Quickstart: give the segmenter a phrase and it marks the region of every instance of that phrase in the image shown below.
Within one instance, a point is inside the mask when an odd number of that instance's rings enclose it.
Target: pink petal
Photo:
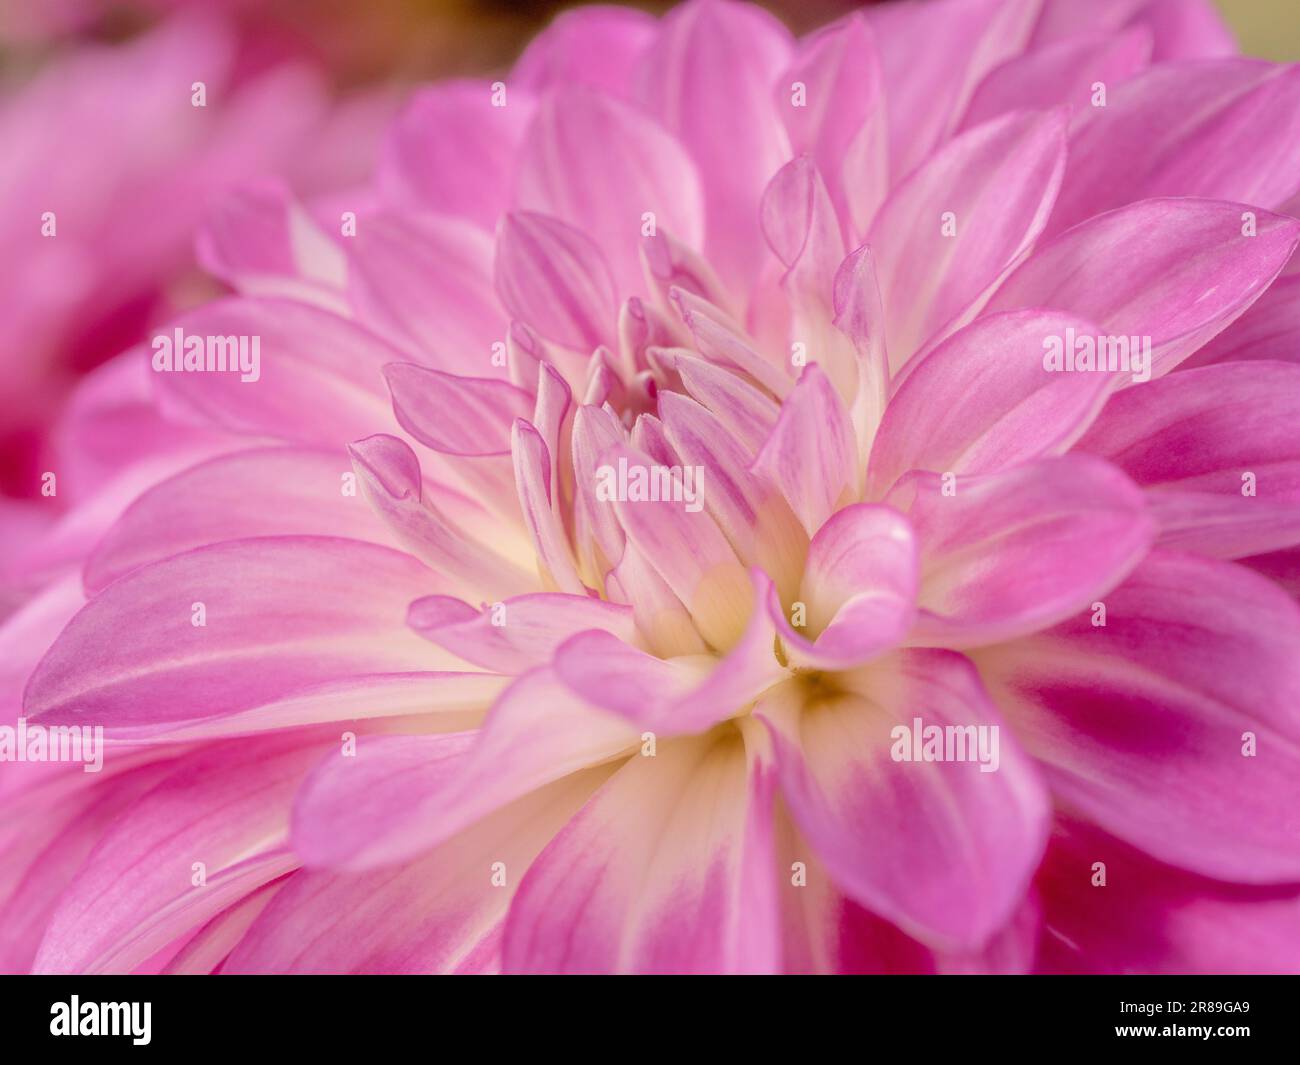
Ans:
[[[1300,363],[1300,273],[1293,272],[1291,263],[1287,268],[1245,313],[1183,364],[1185,368],[1235,360],[1277,360]]]
[[[781,790],[799,826],[842,890],[866,907],[924,941],[952,949],[980,948],[1017,908],[1041,856],[1050,814],[1047,796],[1030,762],[1003,726],[968,659],[946,651],[904,652],[875,665],[859,691],[846,691],[807,703],[788,689],[761,702],[756,712],[772,733]],[[991,755],[992,737],[998,736],[998,768],[988,772],[992,757],[959,761],[903,761],[891,756],[901,750],[899,732],[913,733],[917,717],[923,726],[996,727],[1000,733],[986,733],[986,753]]]
[[[1160,545],[1234,559],[1300,544],[1300,446],[1294,429],[1300,418],[1300,365],[1254,361],[1222,364],[1170,375],[1139,389],[1131,389],[1114,397],[1077,448],[1110,460],[1149,492],[1149,504],[1161,525]],[[1250,474],[1253,493],[1246,495],[1246,477]]]
[[[497,228],[495,275],[498,294],[510,315],[523,321],[544,337],[573,348],[587,351],[611,340],[616,318],[616,291],[601,251],[586,233],[554,218],[529,212],[513,212],[503,217]]]
[[[760,763],[748,763],[744,741],[735,733],[673,741],[660,747],[653,758],[632,756],[532,864],[512,903],[503,942],[503,968],[508,972],[575,973],[660,973],[775,972],[780,965],[771,830],[771,772]]]
[[[1070,160],[1050,228],[1053,233],[1135,200],[1159,197],[1198,197],[1239,202],[1277,210],[1300,186],[1300,69],[1234,57],[1214,63],[1159,65],[1121,86],[1109,86],[1106,107],[1088,107],[1078,115],[1079,125],[1071,135]]]
[[[896,479],[912,469],[973,474],[992,472],[1067,450],[1101,411],[1118,375],[1094,372],[1051,372],[1044,367],[1047,339],[1058,338],[1064,348],[1070,336],[1095,338],[1096,329],[1082,320],[1044,310],[984,316],[957,332],[914,364],[888,405],[872,447],[866,490],[873,498],[883,495]]]
[[[791,664],[818,669],[841,669],[859,665],[903,641],[915,619],[919,569],[915,538],[906,519],[889,507],[856,503],[834,514],[818,531],[811,543],[799,597],[807,612],[802,631],[794,631],[776,602],[778,624]]]
[[[1043,460],[1001,473],[956,478],[955,492],[945,495],[940,476],[915,473],[901,480],[887,500],[905,512],[916,531],[922,559],[921,613],[911,639],[916,644],[956,647],[978,646],[1040,629],[1088,608],[1092,602],[1115,587],[1146,554],[1155,531],[1140,491],[1110,465],[1082,455]]]
[[[962,134],[934,155],[891,193],[868,234],[880,278],[891,366],[894,372],[930,339],[960,324],[959,317],[974,312],[989,292],[1024,254],[1047,223],[1065,165],[1065,120],[1063,114],[1016,111]],[[996,197],[997,211],[984,206]]]
[[[828,378],[815,363],[808,365],[783,405],[776,425],[754,462],[753,470],[782,492],[809,536],[813,535],[844,497],[856,487],[858,474],[856,439],[845,406]]]
[[[446,371],[473,377],[504,376],[504,370],[493,366],[494,345],[504,340],[507,324],[493,287],[493,241],[482,229],[464,220],[420,213],[366,215],[358,224],[356,236],[348,240],[349,290],[359,320],[414,354],[420,361]]]
[[[396,541],[362,497],[344,495],[345,479],[352,470],[345,453],[301,448],[266,448],[237,452],[205,461],[151,488],[134,500],[87,560],[84,576],[87,591],[93,595],[135,567],[217,541],[276,535],[331,535],[392,545]]]
[[[511,427],[515,418],[531,415],[534,405],[533,396],[502,380],[464,376],[407,363],[391,363],[382,370],[392,396],[394,414],[403,428],[423,444],[442,453],[465,456],[498,455],[508,453]]]
[[[304,870],[294,874],[232,952],[223,973],[489,973],[498,971],[501,928],[516,885],[536,855],[599,785],[608,771],[595,770],[571,776],[489,816],[419,858],[393,867],[356,874]],[[498,867],[506,882],[493,879]]]
[[[356,761],[333,754],[314,770],[295,803],[293,845],[308,865],[355,871],[403,861],[440,844],[475,822],[540,787],[634,749],[640,741],[630,725],[616,717],[594,710],[555,680],[544,667],[522,676],[497,702],[477,733],[372,738],[357,744]]]
[[[195,753],[178,764],[177,771],[129,808],[103,837],[62,896],[35,962],[35,972],[127,973],[179,936],[197,927],[248,892],[296,867],[298,861],[286,849],[289,800],[311,761],[319,756],[319,743],[289,742],[279,738],[250,744],[248,740]],[[195,862],[203,865],[205,884],[195,886]]]
[[[489,230],[507,205],[517,149],[531,113],[532,101],[524,87],[507,87],[504,107],[493,106],[493,87],[488,81],[461,80],[425,87],[414,95],[394,124],[386,142],[378,170],[378,185],[386,201],[397,206],[429,209],[451,215],[464,215]]]
[[[1154,552],[1127,582],[1099,599],[1106,607],[1105,626],[1092,624],[1097,610],[1081,612],[1052,631],[977,655],[982,675],[1029,750],[1042,763],[1054,793],[1082,815],[1157,858],[1207,876],[1248,884],[1300,879],[1300,850],[1297,839],[1296,699],[1300,696],[1300,664],[1293,651],[1300,637],[1300,607],[1268,581],[1235,564]],[[1247,735],[1255,737],[1256,754],[1245,756]]]
[[[1148,65],[1153,45],[1150,32],[1138,25],[1117,33],[1095,33],[1071,37],[1010,59],[990,72],[978,86],[962,121],[962,129],[970,128],[1006,112],[1024,108],[1045,110],[1064,105],[1081,114],[1091,107],[1097,83],[1104,85],[1108,94],[1118,85],[1132,77]]]
[[[546,444],[535,428],[527,421],[517,420],[512,430],[512,451],[521,512],[534,544],[543,587],[577,595],[585,594],[586,590],[577,572],[570,542],[554,505],[554,493],[558,493],[560,487],[551,481],[551,458]]]
[[[531,40],[514,66],[510,82],[533,92],[576,84],[590,85],[618,95],[626,95],[630,90],[629,79],[638,59],[650,46],[657,32],[657,21],[645,12],[614,6],[593,5],[561,11],[551,23]]]
[[[431,574],[412,557],[375,544],[320,537],[281,537],[227,542],[197,549],[137,569],[104,590],[74,617],[31,676],[25,698],[26,715],[54,723],[91,723],[139,733],[158,732],[182,722],[241,711],[283,698],[298,689],[363,673],[427,669],[438,661],[429,644],[404,627],[406,606],[412,597],[433,592]],[[206,625],[192,624],[196,603],[206,606]],[[358,580],[364,580],[365,595],[357,595]]]
[[[772,15],[751,5],[725,2],[682,5],[664,18],[657,40],[643,56],[637,74],[640,97],[650,112],[689,150],[703,180],[707,234],[704,251],[735,293],[747,293],[756,274],[762,242],[754,226],[760,195],[769,178],[789,157],[788,138],[770,98],[775,79],[790,61],[790,34]]]
[[[648,116],[613,97],[587,88],[568,87],[549,94],[539,105],[524,142],[516,183],[516,203],[522,208],[558,218],[589,233],[607,253],[618,293],[627,294],[642,289],[639,247],[648,211],[653,230],[662,228],[692,248],[701,248],[704,238],[703,192],[691,158],[676,140]]]
[[[408,623],[418,633],[461,659],[495,672],[518,674],[550,661],[556,650],[574,634],[598,629],[630,643],[637,640],[630,607],[582,596],[547,593],[537,593],[504,600],[500,613],[491,608],[480,611],[461,601],[440,596],[413,601],[408,614]]]
[[[1294,974],[1295,944],[1300,938],[1300,900],[1294,886],[1262,887],[1227,884],[1195,876],[1164,865],[1086,824],[1065,820],[1054,835],[1038,879],[1044,901],[1048,935],[1044,935],[1038,971],[1075,973],[1188,975],[1195,974]],[[1098,861],[1105,866],[1105,886],[1094,886]]]
[[[1109,335],[1150,338],[1152,376],[1161,376],[1222,330],[1262,294],[1287,261],[1300,238],[1300,221],[1256,210],[1258,236],[1243,236],[1243,212],[1249,209],[1237,204],[1190,199],[1146,200],[1091,219],[1042,246],[1002,285],[985,312],[1049,306],[1093,321]]]

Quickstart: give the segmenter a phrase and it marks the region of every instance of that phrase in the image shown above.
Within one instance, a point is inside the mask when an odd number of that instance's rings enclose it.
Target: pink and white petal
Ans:
[[[296,872],[235,948],[222,970],[227,973],[383,974],[491,973],[500,972],[500,940],[506,912],[523,871],[609,774],[604,768],[574,774],[489,815],[413,861],[352,875],[306,869]]]
[[[1212,63],[1160,64],[1120,86],[1109,86],[1106,105],[1079,112],[1071,138],[1070,160],[1049,230],[1054,234],[1091,217],[1133,201],[1157,197],[1194,197],[1238,202],[1276,210],[1300,189],[1300,69],[1236,57]]]
[[[776,84],[775,99],[790,138],[792,153],[810,155],[827,184],[839,218],[847,233],[863,235],[888,190],[888,125],[884,102],[883,79],[874,37],[864,17],[855,13],[800,40],[793,63]],[[796,103],[797,86],[803,85],[803,94]]]
[[[1097,600],[1105,609],[1103,626],[1097,605],[1049,631],[979,653],[975,658],[990,690],[1064,805],[1156,858],[1211,877],[1245,884],[1300,880],[1300,847],[1296,846],[1300,747],[1294,708],[1300,692],[1300,662],[1293,652],[1300,638],[1300,607],[1269,581],[1235,564],[1154,551],[1128,581]]]
[[[128,808],[103,836],[59,901],[34,964],[34,971],[49,973],[120,973],[132,971],[179,937],[184,937],[243,896],[297,867],[298,861],[287,849],[289,803],[309,765],[320,756],[321,741],[296,737],[231,743],[195,752],[178,762],[174,773]]]
[[[548,662],[568,638],[593,629],[612,634],[623,642],[638,642],[631,607],[585,596],[550,593],[538,593],[511,598],[480,611],[462,601],[440,596],[418,599],[409,606],[408,624],[422,636],[465,661],[495,672],[516,675]]]
[[[874,5],[862,10],[874,33],[882,70],[890,132],[889,154],[891,178],[895,183],[918,166],[955,127],[976,87],[990,70],[1023,51],[1038,15],[1038,0],[943,0],[931,5],[904,4]]]
[[[781,967],[771,816],[773,773],[760,757],[748,752],[738,729],[663,743],[652,757],[631,757],[535,860],[512,902],[503,942],[503,970],[515,973],[774,973]]]
[[[85,589],[92,595],[139,566],[218,541],[280,535],[336,536],[396,546],[395,537],[362,498],[344,493],[351,466],[345,452],[286,447],[247,450],[216,457],[176,475],[147,490],[128,507],[90,555],[84,570]]]
[[[1068,105],[1075,113],[1093,105],[1098,83],[1108,92],[1148,66],[1153,46],[1151,33],[1139,25],[1114,33],[1091,33],[1071,37],[1009,59],[986,76],[974,93],[960,127],[968,129],[1006,112],[1024,108],[1044,110]]]
[[[778,888],[782,907],[783,968],[786,973],[876,975],[959,973],[1018,975],[1032,971],[1037,947],[1039,915],[1032,899],[1023,904],[1009,923],[982,948],[971,952],[934,951],[860,905],[840,890],[810,844],[794,824],[783,802],[777,799]]]
[[[751,582],[742,564],[707,509],[691,510],[679,478],[672,478],[672,490],[682,501],[623,498],[612,502],[613,509],[627,537],[687,609],[703,637],[717,650],[726,651],[739,640],[749,618]],[[656,473],[656,464],[644,453],[622,445],[605,452],[602,464],[611,474],[625,463],[628,471],[643,470],[648,479]]]
[[[585,232],[548,215],[515,210],[503,217],[497,227],[495,269],[496,290],[507,311],[546,339],[584,352],[613,341],[617,314],[616,289],[606,261],[598,245]]]
[[[494,358],[494,345],[504,341],[508,322],[496,295],[493,279],[493,241],[489,234],[465,219],[409,211],[368,215],[359,222],[356,235],[348,241],[348,289],[358,320],[414,355],[419,362],[466,377],[505,377],[505,371]]]
[[[834,324],[851,342],[857,359],[857,387],[851,410],[851,415],[858,442],[859,451],[864,453],[869,449],[888,401],[890,386],[889,360],[885,335],[885,319],[874,256],[869,245],[862,245],[846,257],[835,274],[833,285]]]
[[[618,294],[627,295],[643,290],[639,241],[649,219],[653,230],[662,228],[689,247],[701,248],[705,239],[704,194],[692,160],[680,143],[649,116],[612,96],[587,88],[569,86],[548,94],[538,106],[522,147],[514,195],[518,207],[557,218],[589,233],[606,252]]]
[[[155,735],[183,723],[237,712],[279,700],[304,687],[344,679],[355,674],[438,668],[438,653],[405,626],[406,607],[412,597],[436,591],[431,573],[411,556],[375,544],[323,537],[294,536],[223,542],[140,567],[104,590],[73,618],[33,672],[25,694],[25,714],[49,724],[101,724],[118,735]]]
[[[176,325],[187,339],[249,338],[249,351],[255,337],[260,351],[256,379],[244,380],[242,372],[156,372],[153,376],[163,414],[181,420],[235,433],[323,447],[337,447],[347,441],[393,425],[393,417],[384,393],[381,368],[401,355],[379,337],[351,321],[321,309],[290,300],[236,298],[211,303],[183,317]],[[137,357],[148,363],[151,353],[143,347]],[[155,336],[175,337],[171,331],[161,330]]]
[[[1083,610],[1122,581],[1145,556],[1155,535],[1154,521],[1147,515],[1142,492],[1110,465],[1085,455],[1069,456],[1038,461],[1006,472],[948,480],[954,491],[945,495],[945,477],[916,473],[901,479],[886,501],[905,512],[916,532],[922,563],[919,617],[910,639],[918,646],[974,647],[1042,629]]]
[[[919,573],[917,545],[909,522],[891,507],[856,503],[834,514],[813,537],[798,598],[807,612],[798,633],[786,619],[779,602],[769,601],[791,664],[816,669],[843,669],[858,665],[903,642],[915,620]]]
[[[929,159],[891,193],[868,234],[880,280],[891,368],[896,374],[912,354],[951,331],[978,310],[990,291],[1030,248],[1047,221],[1058,190],[1066,159],[1066,124],[1063,112],[1015,111],[961,134]]]
[[[573,550],[554,502],[560,486],[551,481],[552,464],[549,449],[536,428],[526,421],[517,419],[512,430],[512,450],[516,482],[523,519],[534,543],[540,579],[544,589],[584,596],[588,592],[578,575]]]
[[[291,873],[255,889],[213,918],[193,935],[166,964],[162,971],[163,975],[210,975],[220,971],[223,963],[277,893],[297,874]]]
[[[1063,351],[1070,347],[1070,337],[1096,338],[1096,328],[1079,318],[1048,311],[1033,310],[982,316],[950,337],[914,363],[890,400],[873,443],[867,476],[867,495],[875,499],[883,495],[898,478],[913,469],[964,474],[990,473],[1067,450],[1097,417],[1113,387],[1115,374],[1082,371],[1054,373],[1045,366],[1049,341],[1058,340]]]
[[[475,822],[540,787],[633,751],[641,741],[629,723],[591,707],[556,680],[549,669],[542,667],[519,678],[495,704],[480,729],[469,733],[369,738],[357,744],[356,760],[332,755],[315,768],[295,803],[292,844],[308,866],[358,871],[407,860],[447,840]]]
[[[399,424],[422,444],[444,454],[473,457],[506,454],[510,449],[510,432],[514,419],[533,414],[534,397],[504,380],[465,376],[404,362],[393,362],[382,369],[392,397],[393,412]]]
[[[1196,975],[1295,974],[1296,968],[1295,944],[1300,938],[1300,897],[1294,885],[1271,887],[1230,884],[1199,877],[1154,861],[1147,855],[1083,822],[1061,819],[1037,878],[1044,904],[1045,931],[1037,971],[1055,973]],[[1105,886],[1095,886],[1097,862],[1105,865]]]
[[[788,137],[771,100],[772,85],[791,60],[792,44],[788,31],[768,12],[747,4],[724,2],[683,5],[665,16],[657,40],[642,57],[636,76],[639,96],[646,107],[689,151],[703,180],[707,233],[704,250],[735,296],[749,293],[763,249],[754,223],[762,190],[773,173],[790,157]]]
[[[808,365],[782,406],[778,421],[753,463],[753,471],[781,492],[810,537],[846,497],[858,488],[859,462],[856,437],[845,405],[829,379],[815,363]]]
[[[451,590],[470,597],[500,598],[538,585],[534,574],[485,544],[468,529],[453,523],[438,507],[425,500],[419,461],[407,443],[396,437],[379,434],[351,444],[348,449],[365,498],[390,531],[390,536],[441,576],[441,591]],[[431,498],[454,504],[454,497],[443,489]]]
[[[693,337],[699,354],[711,364],[743,373],[777,397],[783,397],[790,391],[791,383],[783,365],[774,362],[754,348],[750,339],[744,335],[739,325],[721,308],[684,289],[674,287],[668,293],[683,322]]]
[[[658,408],[670,443],[683,464],[697,467],[696,486],[708,510],[744,565],[759,567],[773,579],[783,598],[793,597],[807,552],[807,536],[781,494],[747,469],[753,458],[717,418],[693,399],[667,391],[660,396]]]
[[[757,453],[775,425],[779,414],[779,407],[765,394],[738,376],[701,359],[682,353],[674,353],[671,366],[680,377],[687,392],[714,415],[750,453],[751,457]]]
[[[493,105],[494,82],[457,80],[419,89],[395,121],[383,149],[376,178],[384,200],[398,207],[424,209],[468,218],[490,231],[508,205],[516,155],[532,110],[531,94],[523,87],[507,87],[503,106]]]
[[[668,658],[686,655],[704,655],[708,649],[689,611],[646,557],[632,542],[626,542],[619,562],[606,576],[607,593],[613,601],[632,606],[638,630],[648,647],[659,657]]]
[[[1259,298],[1286,263],[1300,239],[1300,221],[1231,203],[1196,199],[1149,199],[1092,218],[1041,246],[1005,282],[986,307],[985,312],[1049,306],[1091,320],[1108,335],[1134,337],[1151,344],[1151,376],[1162,376],[1225,328]],[[1245,213],[1252,215],[1256,235],[1246,235]]]
[[[798,824],[841,890],[862,905],[926,943],[949,951],[980,949],[1017,910],[1041,856],[1051,814],[1047,793],[1033,766],[1002,723],[969,660],[948,651],[909,651],[890,656],[856,675],[845,690],[810,700],[792,684],[760,703],[756,712],[773,737],[780,788]],[[962,760],[903,760],[902,735],[911,736],[919,718],[925,727],[992,729],[979,753]]]
[[[563,11],[527,45],[512,70],[510,83],[539,94],[549,89],[577,84],[587,85],[621,96],[628,96],[632,89],[630,78],[640,57],[651,45],[657,33],[657,21],[649,14],[635,9],[601,5],[592,5]]]
[[[745,632],[733,648],[719,660],[695,655],[666,661],[622,641],[608,632],[591,631],[574,636],[557,651],[553,664],[557,677],[590,704],[620,715],[642,728],[674,735],[702,731],[737,714],[787,673],[772,651],[776,634],[768,607],[775,594],[772,583],[757,569],[751,573],[753,603]]]

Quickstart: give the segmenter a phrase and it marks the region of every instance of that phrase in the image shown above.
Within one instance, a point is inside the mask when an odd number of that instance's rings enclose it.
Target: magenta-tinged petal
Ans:
[[[294,874],[238,944],[221,970],[226,973],[412,973],[494,973],[500,971],[500,940],[507,907],[525,870],[545,845],[603,781],[609,771],[599,768],[570,776],[488,816],[431,851],[401,865],[360,873],[340,874],[302,869]]]
[[[788,137],[770,100],[773,82],[790,61],[790,35],[774,17],[753,5],[725,2],[681,5],[663,20],[658,39],[642,58],[637,74],[640,97],[650,112],[691,152],[704,183],[707,236],[704,251],[735,293],[747,293],[760,261],[761,239],[754,226],[760,195],[769,178],[789,157]]]
[[[605,631],[628,643],[637,641],[630,607],[583,596],[541,593],[511,598],[480,611],[463,602],[441,596],[415,600],[408,611],[408,623],[418,633],[463,660],[493,671],[515,675],[550,661],[555,651],[572,636],[591,630]]]
[[[163,975],[209,975],[217,972],[236,945],[243,939],[249,928],[278,892],[294,874],[290,874],[257,888],[210,920],[183,945],[161,970]]]
[[[469,596],[503,596],[537,584],[533,575],[472,535],[471,531],[453,524],[434,504],[435,500],[424,500],[419,461],[408,445],[398,438],[379,434],[350,444],[349,450],[364,496],[400,543],[438,573],[445,583],[443,590],[450,589]]]
[[[390,531],[358,494],[344,494],[352,466],[345,453],[299,448],[267,448],[237,452],[203,462],[155,486],[138,497],[103,538],[87,562],[84,573],[86,589],[93,595],[135,567],[214,542],[270,535],[329,535],[380,543],[395,543]]]
[[[1212,0],[1095,0],[1082,6],[1073,0],[1044,0],[1032,42],[1035,51],[1061,38],[1098,30],[1118,30],[1125,27],[1140,27],[1151,33],[1155,42],[1153,61],[1162,63],[1177,59],[1212,58],[1235,55],[1238,46]]]
[[[775,85],[775,100],[791,140],[792,153],[808,153],[825,179],[840,219],[846,230],[863,235],[888,189],[888,128],[879,58],[871,29],[860,15],[852,15],[801,40],[793,64]]]
[[[670,294],[683,322],[693,335],[700,354],[711,363],[744,373],[778,397],[786,395],[791,386],[783,368],[752,348],[752,342],[742,334],[738,325],[720,308],[685,290],[674,288]]]
[[[489,230],[508,205],[516,152],[533,109],[530,94],[522,87],[507,87],[503,106],[493,106],[494,89],[491,82],[464,80],[427,87],[416,93],[393,125],[383,150],[377,176],[381,193],[389,203],[467,217]]]
[[[32,674],[25,697],[26,714],[52,723],[102,724],[120,732],[153,733],[184,722],[244,710],[288,696],[297,689],[361,673],[427,669],[438,661],[428,643],[405,628],[405,611],[411,598],[436,591],[430,572],[412,557],[378,545],[320,537],[281,537],[227,542],[193,550],[137,569],[103,591],[75,616]]]
[[[859,665],[903,641],[915,618],[919,573],[917,546],[910,525],[898,512],[883,506],[856,504],[837,512],[818,530],[809,547],[808,560],[799,594],[803,617],[798,627],[781,612],[778,624],[791,664],[823,669],[841,669]]]
[[[851,341],[857,360],[857,388],[851,410],[852,421],[861,447],[865,447],[874,436],[887,403],[890,386],[889,362],[885,334],[885,319],[874,257],[869,245],[862,245],[847,256],[838,268],[833,281],[834,325]]]
[[[1064,105],[1079,113],[1094,105],[1098,83],[1108,92],[1146,67],[1151,57],[1152,41],[1150,32],[1138,25],[1121,32],[1074,36],[1010,59],[989,73],[973,95],[962,122],[962,129],[970,128],[1006,112],[1024,108],[1049,109]]]
[[[320,740],[291,742],[281,737],[254,742],[243,741],[194,753],[178,763],[176,772],[126,810],[105,834],[59,901],[33,969],[45,973],[122,973],[131,971],[173,940],[197,927],[248,892],[297,867],[297,860],[287,848],[289,801],[311,762],[320,757]]]
[[[643,11],[615,6],[591,5],[563,11],[529,43],[515,65],[510,80],[512,85],[520,85],[533,92],[579,84],[592,86],[619,95],[628,95],[630,78],[637,61],[653,42],[657,31],[657,20]]]
[[[315,769],[294,806],[294,845],[309,865],[357,871],[406,860],[445,841],[475,822],[537,788],[636,749],[638,734],[627,722],[593,708],[555,680],[544,666],[523,676],[505,692],[476,733],[372,738],[357,744],[357,761],[332,755]]]
[[[855,900],[923,941],[951,949],[979,948],[1009,919],[1025,893],[1046,839],[1050,806],[1032,764],[1003,724],[968,659],[949,651],[924,651],[893,655],[863,673],[858,690],[831,692],[806,700],[791,686],[761,702],[756,711],[772,734],[781,789],[799,826],[840,887]],[[950,760],[926,759],[911,747],[925,727],[956,728],[970,745],[966,750],[939,748]]]
[[[540,103],[525,138],[516,179],[516,203],[522,208],[558,218],[592,235],[607,254],[618,293],[627,294],[642,289],[639,255],[640,238],[648,224],[652,232],[662,228],[692,248],[701,248],[704,238],[703,193],[693,162],[681,145],[650,117],[615,98],[590,89],[570,87],[551,93]]]
[[[810,537],[834,511],[844,495],[856,485],[859,464],[854,431],[841,398],[816,364],[809,364],[784,403],[776,425],[754,462],[754,471],[781,491]]]
[[[1275,360],[1300,363],[1300,273],[1294,272],[1294,255],[1293,260],[1260,298],[1236,321],[1182,364],[1184,368],[1228,361],[1247,360]],[[1294,214],[1300,209],[1298,205],[1287,212]]]
[[[1109,335],[1150,343],[1150,375],[1162,376],[1233,321],[1262,294],[1290,257],[1300,238],[1300,221],[1231,203],[1191,199],[1146,200],[1090,219],[1039,248],[1007,280],[986,307],[986,312],[1047,306],[1087,318]],[[1254,216],[1256,235],[1246,235],[1245,211]]]
[[[608,572],[622,556],[625,542],[622,530],[612,509],[596,499],[597,471],[601,455],[608,449],[626,441],[626,431],[613,413],[598,407],[580,405],[575,412],[572,430],[572,454],[575,502],[575,540],[579,555],[579,564],[590,586],[599,587]]]
[[[502,946],[505,972],[574,973],[772,973],[781,965],[771,826],[772,777],[770,768],[748,755],[738,732],[662,743],[653,758],[633,755],[532,864],[512,903]]]
[[[978,654],[977,662],[989,688],[1030,752],[1042,763],[1054,793],[1085,817],[1157,858],[1210,877],[1247,884],[1300,880],[1296,703],[1300,693],[1300,611],[1290,597],[1266,580],[1235,564],[1155,551],[1127,581],[1055,629]]]
[[[513,212],[502,218],[497,230],[495,273],[497,292],[510,315],[521,320],[546,338],[586,352],[612,339],[617,314],[616,291],[601,251],[586,233],[554,218],[529,212]]]
[[[531,415],[534,407],[533,396],[502,380],[458,375],[408,363],[393,363],[384,367],[383,373],[392,396],[394,414],[402,427],[423,444],[442,453],[464,456],[500,455],[509,452],[511,426],[516,418]]]
[[[1293,67],[1235,58],[1212,63],[1158,65],[1124,85],[1108,87],[1106,107],[1085,108],[1071,137],[1070,160],[1050,228],[1053,233],[1131,201],[1157,197],[1199,197],[1237,202],[1275,210],[1300,189],[1300,71]]]
[[[862,10],[875,35],[882,70],[890,132],[890,174],[895,183],[914,169],[956,124],[975,88],[990,69],[1022,51],[1038,15],[1038,0],[941,0],[934,4],[869,5]]]
[[[1294,427],[1300,422],[1300,365],[1252,361],[1216,365],[1170,375],[1142,388],[1128,390],[1115,396],[1076,448],[1108,459],[1150,492],[1147,500],[1161,527],[1160,546],[1231,558],[1267,553],[1300,543],[1300,444]]]
[[[504,370],[493,365],[493,345],[505,340],[506,322],[493,285],[493,244],[491,236],[467,221],[422,213],[407,212],[365,216],[358,224],[357,234],[346,243],[349,253],[349,291],[359,320],[415,354],[418,360],[439,369],[470,377],[504,376]]]
[[[1154,523],[1146,513],[1142,493],[1114,467],[1087,456],[1073,455],[1031,463],[1002,473],[946,479],[938,475],[914,473],[901,480],[886,500],[906,513],[916,532],[922,558],[921,612],[911,638],[914,643],[950,647],[978,646],[1040,629],[1078,612],[1115,587],[1148,552],[1154,533]]]
[[[632,606],[638,630],[651,650],[663,658],[707,653],[708,648],[688,610],[640,549],[634,543],[626,542],[621,559],[607,576],[607,590],[611,600]]]
[[[1038,878],[1048,933],[1043,937],[1038,969],[1043,972],[1114,974],[1295,974],[1295,943],[1300,940],[1300,899],[1294,885],[1274,887],[1245,886],[1206,879],[1166,866],[1089,825],[1064,820],[1055,831]],[[1098,862],[1104,867],[1105,885],[1097,886]]]
[[[236,353],[243,337],[249,370],[197,372],[162,370],[152,374],[164,413],[236,433],[330,448],[393,424],[383,393],[382,367],[400,354],[376,335],[337,315],[296,301],[240,298],[211,303],[182,317],[173,327],[156,330],[150,347],[140,350],[140,361],[150,363],[166,351],[158,338],[167,338],[175,348],[175,329],[181,330],[184,340],[233,339]],[[219,365],[217,352],[213,349],[213,365]],[[258,357],[252,359],[256,339]]]
[[[988,292],[1026,252],[1047,222],[1065,165],[1066,135],[1064,114],[1016,111],[964,133],[934,155],[891,193],[876,219],[867,238],[875,258],[886,320],[885,328],[892,369],[896,373],[908,358],[941,330],[950,331],[963,315],[976,311]]]
[[[888,404],[874,442],[868,467],[868,495],[878,498],[902,475],[913,469],[964,474],[988,473],[1067,450],[1100,412],[1118,375],[1093,371],[1054,372],[1046,367],[1049,346],[1055,341],[1063,352],[1074,338],[1096,339],[1096,328],[1079,319],[1043,310],[983,316],[953,335],[915,363]]]

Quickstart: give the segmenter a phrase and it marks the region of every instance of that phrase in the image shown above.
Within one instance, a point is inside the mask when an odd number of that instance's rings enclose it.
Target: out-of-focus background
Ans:
[[[409,86],[429,79],[503,72],[534,34],[571,3],[546,0],[0,0],[0,506],[37,495],[60,415],[76,382],[175,312],[213,294],[212,284],[194,262],[194,235],[212,198],[250,178],[272,176],[303,198],[324,198],[358,184],[370,170],[378,136]],[[1300,59],[1300,0],[1214,0],[1246,53],[1281,61]],[[845,0],[763,0],[797,32],[804,32],[859,5]],[[187,87],[201,80],[210,99],[196,111]],[[662,13],[671,2],[637,0],[631,5]]]

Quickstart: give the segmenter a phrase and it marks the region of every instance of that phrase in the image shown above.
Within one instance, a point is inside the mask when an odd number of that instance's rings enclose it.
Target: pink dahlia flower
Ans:
[[[1300,182],[1300,70],[1238,58],[1208,3],[1155,1],[967,0],[875,6],[799,41],[757,7],[700,0],[657,20],[628,10],[588,8],[561,17],[500,80],[436,85],[417,93],[389,132],[371,195],[315,221],[278,190],[259,185],[212,218],[200,244],[204,263],[239,291],[140,344],[114,368],[131,402],[107,388],[81,399],[77,464],[126,439],[172,462],[189,447],[206,457],[140,495],[103,536],[84,539],[84,565],[31,600],[0,631],[11,722],[105,728],[104,766],[4,764],[4,964],[41,971],[234,972],[1230,971],[1300,969],[1300,606],[1300,437],[1295,199]]]

